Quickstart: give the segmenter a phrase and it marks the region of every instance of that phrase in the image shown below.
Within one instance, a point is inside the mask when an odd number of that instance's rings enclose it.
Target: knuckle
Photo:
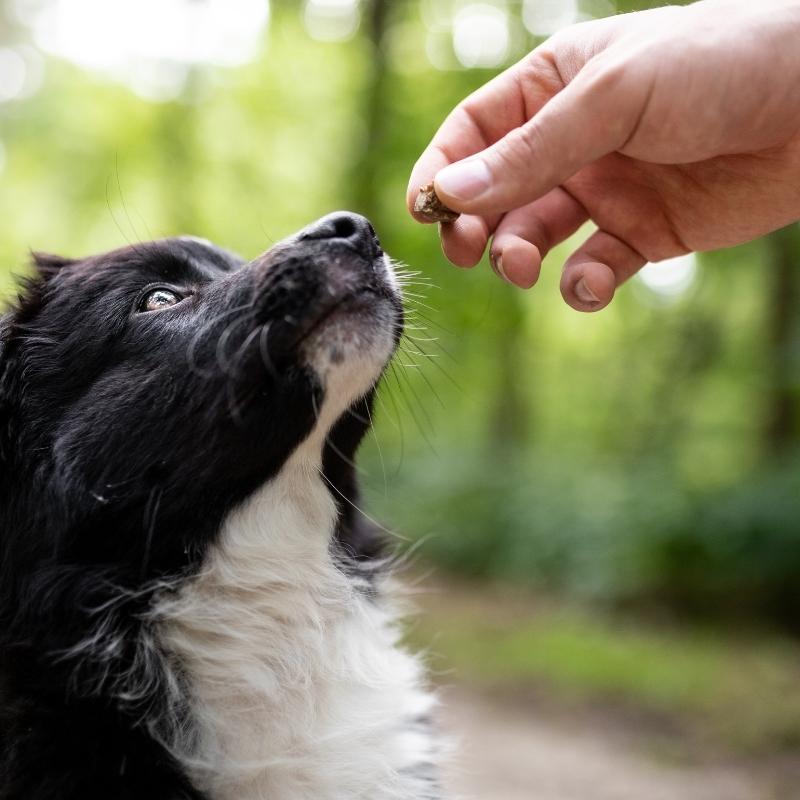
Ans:
[[[505,138],[496,152],[498,163],[498,167],[508,174],[519,174],[529,169],[531,165],[546,157],[545,142],[536,124],[532,122],[524,126],[511,131]]]
[[[606,95],[610,92],[616,92],[628,79],[631,73],[626,58],[606,52],[591,59],[580,72],[581,80],[595,93]]]

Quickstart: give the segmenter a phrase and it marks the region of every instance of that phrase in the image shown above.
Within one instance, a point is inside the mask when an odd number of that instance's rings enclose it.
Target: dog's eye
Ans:
[[[161,310],[178,304],[182,298],[176,293],[168,289],[159,288],[149,292],[143,297],[139,307],[140,312],[149,312]]]

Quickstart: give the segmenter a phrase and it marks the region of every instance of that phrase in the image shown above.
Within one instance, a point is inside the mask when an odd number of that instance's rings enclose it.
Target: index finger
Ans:
[[[480,152],[500,140],[512,130],[523,125],[563,86],[557,71],[549,59],[528,57],[524,61],[514,65],[471,94],[449,114],[412,169],[407,191],[407,205],[410,213],[420,222],[429,222],[414,211],[414,205],[419,189],[432,181],[437,173],[446,166]],[[531,73],[536,74],[536,80],[531,82]]]

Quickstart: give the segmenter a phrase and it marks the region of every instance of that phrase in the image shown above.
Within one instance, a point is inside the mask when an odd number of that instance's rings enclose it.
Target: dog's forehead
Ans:
[[[191,236],[182,236],[175,239],[167,240],[164,243],[182,253],[185,257],[201,266],[211,266],[215,269],[228,272],[238,269],[245,264],[245,260],[239,256],[223,248],[217,246],[207,239]]]
[[[207,282],[238,269],[245,263],[240,257],[205,240],[192,237],[178,237],[150,242],[133,244],[110,252],[84,259],[76,265],[75,272],[80,279],[107,278],[112,281],[145,279],[195,283]]]

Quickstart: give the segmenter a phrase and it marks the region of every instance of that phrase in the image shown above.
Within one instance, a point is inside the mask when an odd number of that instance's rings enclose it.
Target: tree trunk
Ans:
[[[365,86],[362,106],[365,125],[365,135],[361,151],[354,160],[350,184],[354,210],[374,219],[378,213],[377,174],[380,168],[379,156],[384,135],[388,112],[386,101],[387,65],[385,42],[390,10],[388,0],[370,0],[363,5],[363,30],[370,47],[369,63],[367,70],[369,83]]]
[[[765,444],[768,455],[780,457],[797,444],[800,433],[800,409],[799,398],[800,380],[797,351],[800,347],[800,328],[796,306],[800,298],[800,227],[793,225],[769,235],[767,240],[771,277],[767,321],[767,351],[768,387],[765,427]]]
[[[489,450],[502,458],[517,455],[526,448],[530,430],[530,388],[532,384],[530,362],[524,355],[533,345],[525,328],[525,302],[518,290],[511,290],[502,287],[502,291],[491,312],[499,316],[492,329],[490,349],[493,354],[494,371],[490,378],[491,392],[489,398],[490,405],[488,422]]]

